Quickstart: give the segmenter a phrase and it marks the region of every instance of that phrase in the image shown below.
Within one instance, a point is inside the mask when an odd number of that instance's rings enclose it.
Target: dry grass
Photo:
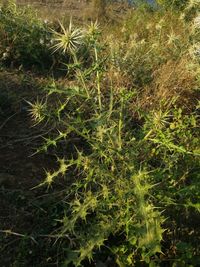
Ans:
[[[154,74],[153,73],[154,78],[153,82],[148,86],[143,89],[140,97],[138,105],[143,108],[148,110],[149,109],[155,109],[160,108],[160,103],[169,103],[173,98],[177,98],[180,105],[186,108],[191,108],[196,105],[197,97],[194,90],[197,86],[197,82],[194,73],[188,69],[188,59],[182,57],[178,62],[174,61],[169,61],[165,64],[160,67],[160,69],[156,70]]]
[[[76,1],[70,0],[33,0],[35,1],[27,0],[17,0],[17,4],[22,6],[28,4],[34,7],[37,11],[39,16],[43,19],[51,21],[59,20],[64,21],[68,21],[71,16],[75,22],[80,23],[86,22],[89,20],[97,20],[95,19],[102,20],[117,21],[122,18],[123,15],[127,13],[128,9],[127,5],[123,3],[119,3],[109,4],[105,2],[102,6],[101,0],[98,4],[98,0],[91,1],[85,0]]]

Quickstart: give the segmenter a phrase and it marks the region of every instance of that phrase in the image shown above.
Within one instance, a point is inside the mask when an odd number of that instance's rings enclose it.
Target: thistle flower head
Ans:
[[[89,36],[94,36],[98,34],[99,34],[99,25],[97,21],[97,19],[95,22],[91,22],[88,26],[88,28],[87,32]]]
[[[57,50],[61,50],[64,54],[67,51],[71,53],[72,53],[77,50],[80,45],[82,44],[83,38],[83,32],[80,28],[74,29],[72,25],[72,21],[70,21],[69,25],[70,26],[66,29],[61,22],[59,22],[61,29],[62,32],[57,32],[53,30],[52,31],[54,35],[54,39],[55,43],[52,47],[54,50],[55,53]]]
[[[41,101],[37,99],[35,103],[30,103],[28,100],[27,102],[30,106],[29,112],[32,118],[32,120],[36,123],[34,124],[39,124],[41,122],[45,119],[46,103],[46,102]]]

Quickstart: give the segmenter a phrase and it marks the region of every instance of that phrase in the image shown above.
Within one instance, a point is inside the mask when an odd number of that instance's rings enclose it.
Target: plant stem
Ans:
[[[87,87],[82,73],[81,70],[78,69],[77,71],[77,75],[81,82],[84,88],[88,98],[90,98],[90,96],[89,91]],[[75,64],[78,64],[78,61],[76,53],[73,53],[72,56],[73,56],[73,60]]]
[[[119,120],[118,131],[118,140],[119,148],[121,151],[122,145],[122,138],[121,138],[123,123],[123,119],[122,121],[123,117],[123,96],[121,99],[121,108],[119,116]]]
[[[101,94],[100,79],[100,74],[98,68],[96,72],[97,83],[97,87],[98,97],[99,107],[100,111],[102,111],[102,107]],[[94,48],[95,58],[96,63],[98,63],[98,57],[97,48],[95,44]]]

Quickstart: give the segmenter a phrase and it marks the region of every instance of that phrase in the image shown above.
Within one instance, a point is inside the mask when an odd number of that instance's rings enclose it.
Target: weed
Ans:
[[[176,99],[164,104],[164,110],[160,101],[160,109],[147,113],[142,110],[137,111],[143,124],[139,130],[135,130],[131,125],[133,120],[131,109],[136,94],[122,88],[113,88],[112,82],[106,91],[102,89],[106,75],[104,69],[100,68],[99,63],[103,61],[106,67],[109,63],[108,59],[104,59],[105,54],[101,52],[101,44],[98,26],[93,23],[85,33],[85,40],[89,46],[93,61],[87,70],[78,69],[76,77],[76,86],[71,87],[64,90],[56,87],[49,89],[46,106],[48,111],[48,98],[55,94],[61,96],[62,102],[49,110],[48,123],[57,119],[58,135],[52,139],[48,139],[42,150],[47,150],[52,146],[56,147],[62,141],[71,140],[75,137],[83,142],[83,145],[78,147],[74,144],[73,153],[67,158],[58,158],[59,167],[55,172],[46,172],[46,178],[39,186],[51,187],[57,176],[63,176],[67,179],[73,168],[74,172],[70,187],[65,191],[70,198],[65,201],[63,218],[58,218],[61,226],[57,232],[60,239],[67,237],[69,242],[67,258],[63,266],[67,266],[71,263],[79,267],[86,259],[90,262],[97,260],[104,247],[108,247],[113,258],[119,266],[133,266],[138,260],[149,263],[153,260],[160,262],[160,258],[155,255],[162,255],[162,240],[168,220],[162,213],[173,204],[180,212],[179,205],[186,209],[194,208],[198,209],[198,201],[195,197],[199,189],[199,184],[196,177],[198,169],[198,117],[196,111],[186,115],[183,110],[177,106]],[[57,40],[56,48],[66,51],[70,43],[62,42],[66,32],[62,25],[63,33]],[[79,64],[78,50],[70,49],[75,64]],[[117,244],[112,243],[112,236],[118,240]],[[90,71],[90,81],[84,75]],[[140,49],[144,44],[140,43],[135,45]],[[195,188],[191,187],[191,183],[195,183]],[[120,60],[119,54],[115,60]]]

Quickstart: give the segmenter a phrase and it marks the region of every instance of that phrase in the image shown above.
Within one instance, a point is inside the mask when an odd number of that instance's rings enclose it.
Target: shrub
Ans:
[[[22,66],[30,68],[33,66],[37,66],[44,69],[52,65],[53,62],[50,50],[51,40],[51,36],[49,32],[49,28],[47,24],[41,20],[37,18],[36,14],[31,7],[18,8],[14,1],[10,1],[1,7],[0,12],[0,36],[1,40],[0,49],[0,57],[1,63],[8,65]]]
[[[168,8],[172,8],[174,10],[179,10],[184,9],[187,5],[189,1],[190,0],[157,0],[158,3]]]

